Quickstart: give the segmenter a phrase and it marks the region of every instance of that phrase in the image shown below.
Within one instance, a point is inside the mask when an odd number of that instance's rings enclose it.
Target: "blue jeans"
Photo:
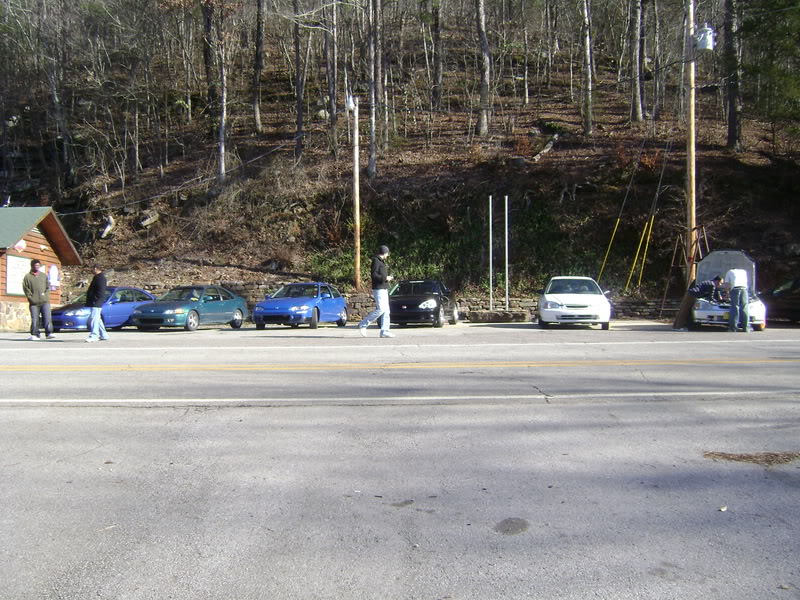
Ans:
[[[89,327],[90,333],[88,337],[98,339],[108,339],[107,331],[101,316],[101,308],[97,307],[91,307],[91,313],[89,319]]]
[[[731,288],[730,297],[729,323],[728,328],[731,331],[736,331],[737,327],[740,327],[746,331],[750,329],[748,304],[749,300],[747,289],[742,287]]]
[[[370,313],[359,323],[359,327],[365,327],[376,320],[380,318],[380,329],[381,333],[389,332],[390,326],[390,307],[389,302],[388,289],[377,289],[373,291],[373,297],[376,303],[376,308]]]
[[[45,303],[40,305],[29,305],[29,309],[31,318],[31,325],[30,332],[32,336],[39,337],[40,335],[40,316],[46,335],[51,335],[53,331],[51,316],[51,307],[49,303]]]

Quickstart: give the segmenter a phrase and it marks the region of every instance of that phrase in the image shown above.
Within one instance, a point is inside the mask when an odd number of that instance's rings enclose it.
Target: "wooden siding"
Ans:
[[[28,302],[24,296],[8,295],[6,287],[7,265],[7,254],[24,257],[29,261],[36,258],[42,262],[46,275],[50,265],[55,264],[61,272],[62,268],[61,262],[48,240],[38,229],[34,228],[26,234],[23,238],[27,245],[23,251],[19,252],[12,248],[6,249],[0,249],[0,301],[21,302]],[[50,293],[51,304],[55,306],[61,303],[61,293],[60,289]]]

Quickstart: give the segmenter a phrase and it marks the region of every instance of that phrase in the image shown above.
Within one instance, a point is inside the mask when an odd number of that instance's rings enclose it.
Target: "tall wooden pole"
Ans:
[[[356,291],[361,291],[361,276],[360,257],[361,251],[360,228],[360,159],[359,132],[358,98],[352,97],[353,126],[353,199],[354,221],[354,282]]]
[[[696,143],[695,120],[695,56],[695,9],[694,0],[687,0],[687,38],[686,42],[687,84],[687,165],[686,188],[687,214],[687,226],[686,241],[687,259],[686,280],[687,286],[696,278],[696,268],[695,259],[697,255],[696,214],[696,179],[695,151]]]

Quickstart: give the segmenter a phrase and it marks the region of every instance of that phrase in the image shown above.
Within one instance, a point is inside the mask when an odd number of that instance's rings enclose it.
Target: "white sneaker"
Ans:
[[[388,332],[382,332],[380,335],[381,338],[392,338],[396,337],[395,334],[392,333],[387,331]]]
[[[50,334],[46,336],[46,339],[51,340],[56,339],[56,336],[52,334]]]
[[[366,338],[367,336],[367,326],[365,326],[359,325],[358,329],[361,336]]]
[[[32,335],[27,338],[29,342],[30,341],[40,341],[42,337],[38,336],[34,336]]]
[[[85,341],[87,343],[92,343],[97,341],[97,339],[92,337],[87,337]]]

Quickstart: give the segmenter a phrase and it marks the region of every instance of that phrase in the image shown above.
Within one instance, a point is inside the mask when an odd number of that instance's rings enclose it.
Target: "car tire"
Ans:
[[[319,324],[319,313],[318,309],[314,308],[312,312],[311,319],[310,317],[309,325],[311,329],[317,329]]]
[[[550,323],[541,319],[541,317],[538,318],[538,323],[539,327],[543,329],[547,329],[550,327]]]
[[[287,325],[291,327],[291,328],[295,328],[295,329],[299,327],[299,324],[297,323],[288,323],[290,324],[285,324]]]
[[[459,315],[458,306],[454,305],[452,314],[450,319],[449,322],[450,325],[454,325],[458,324],[459,320]]]
[[[199,314],[195,311],[190,311],[187,316],[185,324],[184,329],[188,331],[194,331],[198,328],[199,324]]]
[[[610,322],[608,321],[606,322],[601,323],[601,329],[604,330],[608,331],[610,328]]]
[[[436,328],[442,328],[445,322],[444,307],[440,304],[437,314],[432,325]]]
[[[256,328],[259,330],[264,330],[266,326],[266,324],[262,323],[256,323]]]
[[[336,325],[340,327],[344,327],[347,323],[348,319],[348,309],[345,307],[340,315],[340,318],[336,321]]]
[[[243,313],[238,309],[234,312],[233,319],[229,322],[231,328],[236,329],[241,329],[243,322]]]

